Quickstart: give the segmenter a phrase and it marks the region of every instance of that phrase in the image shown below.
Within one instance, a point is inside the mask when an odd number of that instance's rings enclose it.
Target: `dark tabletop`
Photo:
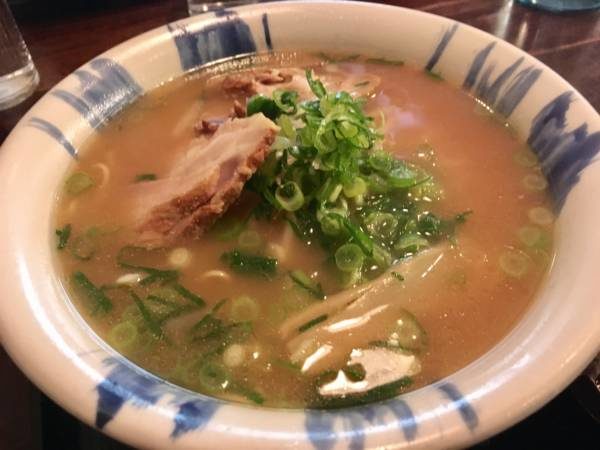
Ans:
[[[187,15],[185,0],[160,1],[74,0],[39,1],[13,0],[13,8],[20,27],[40,74],[40,84],[33,96],[17,107],[0,113],[0,143],[29,108],[56,83],[75,69],[98,54],[135,35]],[[494,34],[527,51],[555,70],[584,95],[596,109],[600,111],[600,11],[594,12],[555,15],[521,7],[511,0],[395,0],[384,2],[423,10],[455,19]],[[0,347],[0,450],[102,450],[127,448],[78,421],[38,391],[20,372]],[[579,403],[586,403],[595,392],[582,390],[583,382],[581,377],[537,413],[503,433],[479,445],[476,449],[554,449],[595,449],[600,447],[600,426]]]

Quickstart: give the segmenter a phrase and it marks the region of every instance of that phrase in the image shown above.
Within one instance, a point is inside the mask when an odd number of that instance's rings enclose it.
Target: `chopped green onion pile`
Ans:
[[[261,203],[257,208],[263,217],[285,217],[299,237],[306,242],[318,242],[331,256],[341,274],[354,284],[370,272],[380,273],[398,259],[421,250],[437,240],[452,237],[455,224],[464,221],[465,214],[449,220],[440,219],[428,210],[431,204],[421,200],[424,184],[433,189],[432,176],[420,167],[395,157],[383,146],[383,136],[375,127],[374,120],[363,112],[364,100],[352,97],[348,92],[331,92],[307,70],[306,77],[315,99],[299,102],[297,93],[289,91],[275,91],[272,99],[261,95],[252,97],[247,104],[248,116],[260,112],[277,121],[281,130],[266,161],[246,186],[260,195]],[[233,269],[246,271],[248,267],[257,267],[257,272],[264,272],[259,263],[244,263],[244,257],[234,251],[223,257]]]

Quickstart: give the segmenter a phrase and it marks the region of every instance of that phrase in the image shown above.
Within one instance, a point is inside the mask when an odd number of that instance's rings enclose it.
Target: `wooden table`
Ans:
[[[36,93],[22,104],[8,111],[0,112],[0,143],[29,108],[56,83],[79,66],[109,48],[142,32],[186,16],[185,0],[159,1],[100,1],[65,0],[54,2],[35,2],[35,13],[26,7],[16,10],[17,20],[40,73],[41,81]],[[414,8],[449,17],[474,26],[500,37],[527,51],[555,70],[578,89],[596,109],[600,107],[600,12],[557,15],[524,8],[509,0],[397,0],[383,2]],[[30,450],[125,449],[125,447],[105,437],[68,415],[31,385],[0,348],[0,450]],[[479,445],[479,449],[512,448],[594,448],[600,440],[600,427],[578,404],[570,387],[539,412],[502,434]]]

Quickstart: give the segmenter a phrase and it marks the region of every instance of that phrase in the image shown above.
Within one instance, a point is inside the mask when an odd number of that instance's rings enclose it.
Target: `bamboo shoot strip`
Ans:
[[[283,339],[287,339],[304,324],[322,315],[329,315],[330,318],[337,311],[345,307],[369,293],[374,297],[374,293],[379,290],[386,287],[393,281],[397,283],[398,281],[394,273],[402,273],[406,283],[412,278],[419,275],[430,266],[430,263],[436,260],[449,247],[445,244],[425,251],[413,257],[407,258],[394,265],[373,281],[363,284],[351,289],[345,290],[333,295],[328,296],[326,300],[310,306],[296,315],[289,318],[280,325],[279,333]]]

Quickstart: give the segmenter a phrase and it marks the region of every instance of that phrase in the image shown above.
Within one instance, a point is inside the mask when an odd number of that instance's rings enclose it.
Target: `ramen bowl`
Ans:
[[[0,225],[1,274],[0,335],[4,347],[27,376],[54,400],[82,420],[120,440],[141,448],[273,448],[448,448],[468,446],[507,428],[542,406],[573,380],[600,349],[600,306],[596,299],[599,283],[595,268],[600,249],[600,214],[594,204],[600,192],[600,168],[592,163],[600,148],[600,117],[572,86],[533,57],[493,36],[448,19],[407,9],[356,2],[285,2],[234,8],[175,22],[140,35],[98,56],[59,83],[26,114],[6,140],[0,153],[0,197],[4,215]],[[506,117],[522,140],[527,142],[539,159],[556,209],[555,260],[548,276],[531,306],[511,332],[489,351],[464,368],[435,383],[384,402],[334,410],[288,410],[253,407],[211,398],[173,385],[141,369],[110,348],[86,324],[71,303],[60,281],[54,258],[53,206],[66,172],[84,142],[125,107],[151,89],[186,72],[234,56],[282,50],[338,52],[350,49],[354,53],[400,59],[440,75],[452,84],[476,96]]]

